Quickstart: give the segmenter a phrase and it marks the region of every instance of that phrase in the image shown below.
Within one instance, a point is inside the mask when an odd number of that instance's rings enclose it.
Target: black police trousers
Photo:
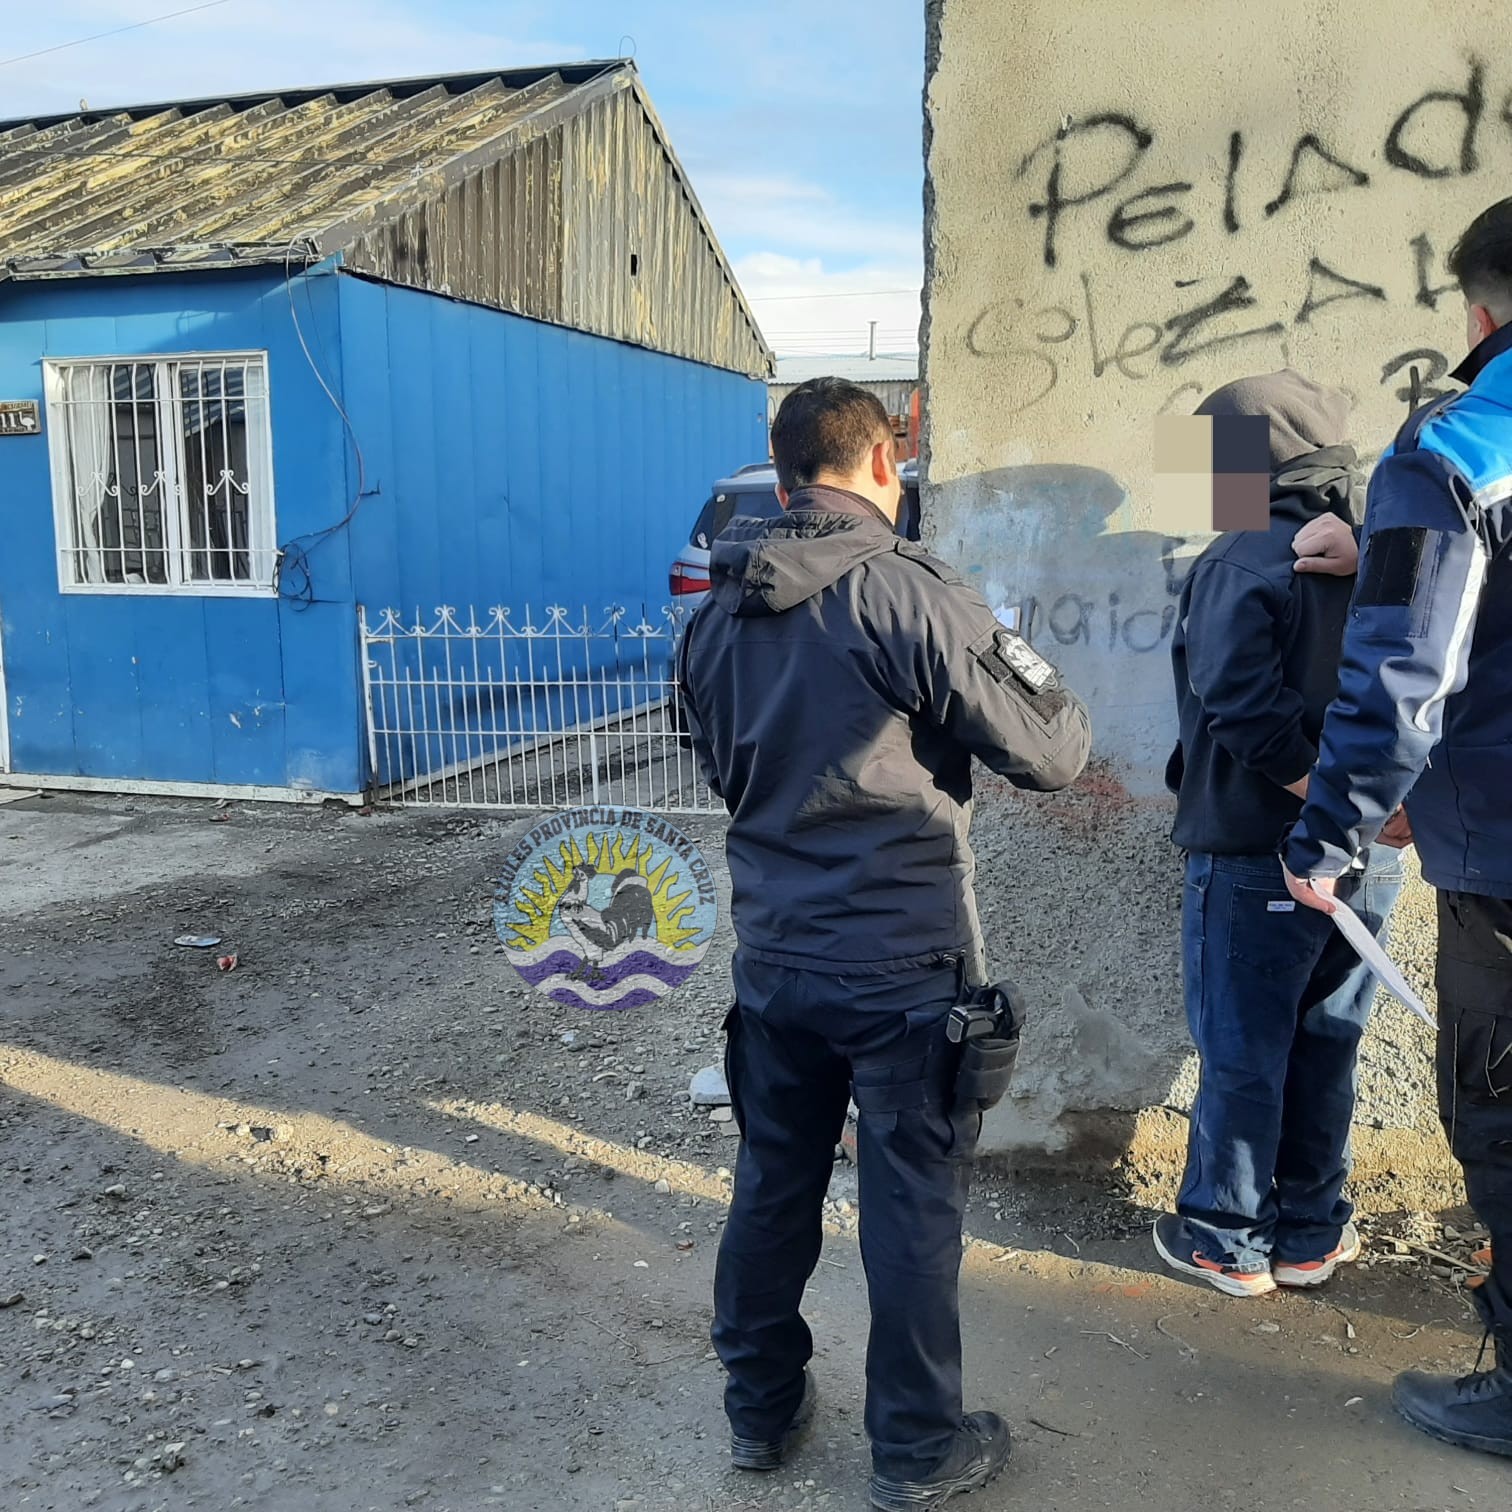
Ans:
[[[981,1115],[953,1118],[950,1108],[957,1054],[945,1037],[945,1020],[961,986],[956,967],[927,967],[886,975],[844,976],[753,962],[737,951],[734,968],[736,1004],[726,1021],[726,1068],[735,1116],[741,1131],[732,1203],[716,1267],[713,1343],[728,1373],[725,1406],[735,1435],[768,1440],[780,1436],[799,1404],[813,1340],[799,1307],[820,1253],[822,1209],[850,1097],[858,1107],[859,1238],[871,1305],[865,1423],[878,1473],[911,1480],[933,1472],[951,1449],[963,1414],[958,1296],[963,1216]]]
[[[1438,895],[1439,939],[1437,965],[1438,1016],[1437,1081],[1441,1117],[1453,1152],[1463,1168],[1468,1196],[1479,1219],[1490,1230],[1499,1295],[1512,1299],[1512,900],[1441,891]],[[1497,1323],[1512,1325],[1512,1315]]]

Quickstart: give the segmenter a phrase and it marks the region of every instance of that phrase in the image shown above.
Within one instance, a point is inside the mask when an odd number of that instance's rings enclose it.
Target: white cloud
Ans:
[[[900,262],[920,257],[920,216],[916,205],[899,205],[897,215],[855,211],[822,185],[789,177],[703,172],[694,179],[694,187],[721,239],[845,258],[863,258]]]
[[[0,118],[69,111],[84,97],[92,108],[223,94],[565,61],[603,53],[570,36],[531,40],[450,18],[444,5],[413,0],[234,0],[228,4],[0,69]],[[696,160],[693,183],[764,328],[779,352],[845,354],[865,351],[870,321],[877,320],[879,350],[900,352],[916,346],[922,266],[920,216],[916,193],[893,205],[857,201],[797,173],[761,170],[746,141],[721,135],[695,114],[685,114],[672,136],[685,161]],[[11,57],[124,25],[176,6],[133,0],[55,0],[51,6],[10,6],[0,57]],[[499,3],[484,12],[504,28],[540,22],[538,7]],[[560,6],[567,30],[578,24],[573,6]]]
[[[791,206],[809,207],[832,202],[832,195],[820,185],[787,176],[721,173],[715,172],[700,175],[700,186],[706,195],[733,202],[755,199]]]
[[[858,354],[867,351],[870,321],[878,322],[877,350],[881,352],[915,351],[920,313],[921,273],[917,262],[867,262],[838,272],[827,267],[821,258],[797,258],[770,251],[757,251],[735,260],[734,269],[770,343],[779,355]]]
[[[717,235],[732,254],[734,268],[768,338],[780,355],[860,353],[868,349],[871,321],[876,320],[878,350],[909,351],[916,349],[922,278],[921,234],[917,212],[905,205],[895,219],[851,208],[828,188],[800,177],[716,172],[701,174],[696,186]]]

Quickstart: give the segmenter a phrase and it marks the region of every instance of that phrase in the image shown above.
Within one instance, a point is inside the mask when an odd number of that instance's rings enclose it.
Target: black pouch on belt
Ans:
[[[952,1011],[947,1022],[947,1039],[961,1047],[952,1106],[954,1114],[982,1113],[997,1105],[1008,1092],[1016,1063],[1025,1016],[1022,999],[1012,983],[1002,982],[973,989]]]

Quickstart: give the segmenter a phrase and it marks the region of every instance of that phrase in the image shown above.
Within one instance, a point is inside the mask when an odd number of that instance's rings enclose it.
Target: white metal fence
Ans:
[[[510,608],[492,608],[483,616],[446,607],[407,623],[396,610],[382,610],[374,620],[359,606],[370,764],[378,787],[392,802],[500,809],[546,809],[594,803],[690,814],[724,811],[700,777],[684,732],[674,655],[686,612],[665,607],[654,618],[615,607],[598,620],[560,607],[524,612],[517,622]]]

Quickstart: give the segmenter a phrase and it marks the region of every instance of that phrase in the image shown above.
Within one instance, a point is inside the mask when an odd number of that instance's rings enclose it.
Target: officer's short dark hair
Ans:
[[[1497,314],[1505,314],[1512,303],[1512,198],[1506,198],[1480,213],[1461,236],[1449,255],[1446,265],[1471,303],[1497,306]]]
[[[812,484],[824,471],[848,476],[861,466],[872,447],[880,443],[892,445],[895,437],[886,410],[874,394],[854,383],[835,377],[822,377],[800,384],[782,401],[772,427],[771,446],[779,484],[789,492]]]

